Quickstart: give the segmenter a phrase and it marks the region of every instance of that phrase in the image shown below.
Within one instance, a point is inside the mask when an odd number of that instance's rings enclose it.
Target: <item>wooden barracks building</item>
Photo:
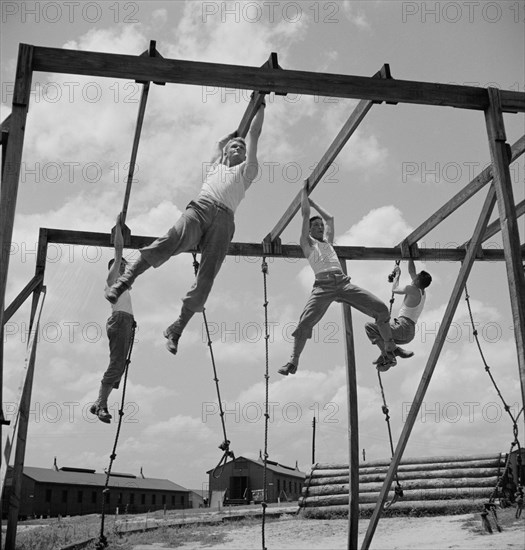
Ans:
[[[38,516],[79,515],[83,514],[100,513],[102,509],[102,498],[106,480],[106,474],[96,474],[95,470],[63,467],[59,469],[53,469],[25,466],[23,470],[22,489],[19,516],[23,518]],[[180,509],[192,507],[190,495],[191,491],[167,479],[147,478],[130,474],[111,473],[109,483],[109,499],[106,503],[106,511],[113,514],[118,507],[121,513],[140,513],[162,509]],[[8,474],[5,490],[2,496],[2,517],[6,516],[9,504],[10,478]]]
[[[209,477],[209,484],[212,506],[215,500],[214,495],[224,495],[222,504],[227,505],[248,503],[253,501],[257,502],[262,500],[264,462],[261,457],[255,460],[240,456],[228,462],[217,470],[209,470],[207,473]],[[282,501],[295,501],[299,498],[306,474],[300,471],[297,466],[293,468],[267,460],[267,503]]]

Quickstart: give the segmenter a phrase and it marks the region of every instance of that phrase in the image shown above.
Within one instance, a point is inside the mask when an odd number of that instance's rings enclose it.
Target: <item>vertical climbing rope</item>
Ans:
[[[504,409],[509,416],[513,425],[513,433],[514,439],[510,447],[503,473],[499,478],[494,490],[489,498],[489,502],[484,505],[485,509],[481,514],[482,518],[482,522],[488,532],[493,533],[487,515],[491,513],[496,524],[498,531],[501,531],[497,518],[495,503],[499,489],[505,475],[509,472],[511,473],[510,464],[511,453],[513,452],[513,448],[517,446],[517,472],[518,478],[516,482],[517,489],[515,495],[517,508],[516,513],[516,518],[520,517],[523,506],[523,488],[521,450],[521,446],[518,437],[518,421],[520,416],[524,411],[523,406],[516,416],[513,415],[510,407],[506,402],[491,372],[491,370],[487,362],[481,346],[473,315],[467,286],[465,286],[465,298],[467,306],[474,337],[485,369],[495,389],[503,404]]]
[[[94,546],[98,550],[102,550],[108,546],[107,539],[104,534],[105,518],[107,497],[109,496],[109,482],[112,466],[116,456],[116,451],[118,443],[124,411],[126,389],[129,365],[131,361],[131,357],[135,335],[136,323],[137,322],[133,321],[131,337],[125,365],[123,389],[120,409],[118,410],[119,418],[114,443],[112,452],[110,456],[110,460],[108,468],[106,471],[106,479],[103,491],[102,506],[101,523],[99,539]]]
[[[395,452],[394,450],[391,426],[390,421],[389,409],[387,404],[383,385],[381,376],[381,372],[377,369],[378,378],[383,402],[382,411],[385,416],[385,420],[387,424],[391,453],[391,457],[393,457]],[[403,497],[403,490],[398,477],[397,471],[396,470],[395,479],[396,486],[394,490],[395,494],[392,500],[385,504],[384,508],[387,509],[395,503],[398,499]],[[395,300],[393,291],[391,294],[389,310],[389,314],[391,317],[394,302]],[[389,282],[393,283],[395,276],[394,271],[388,277]],[[400,260],[395,260],[396,267],[400,265]]]
[[[218,479],[222,473],[221,465],[225,464],[228,457],[235,459],[234,453],[229,449],[230,441],[227,436],[223,410],[219,384],[211,339],[207,320],[204,308],[203,310],[203,316],[207,337],[207,343],[210,353],[214,377],[213,379],[215,383],[222,428],[224,440],[219,446],[219,447],[224,453],[219,462],[214,469],[212,474],[215,479]],[[197,275],[200,265],[196,258],[196,253],[192,253],[193,259],[194,274]]]
[[[267,285],[268,265],[263,255],[261,268],[263,275],[264,297],[264,301],[263,305],[264,311],[265,337],[265,421],[264,440],[263,490],[262,513],[262,550],[266,550],[265,539],[265,526],[267,502],[267,464],[268,454],[267,450],[268,446],[268,431],[269,415],[268,411],[269,397],[269,344],[268,321],[268,310]]]

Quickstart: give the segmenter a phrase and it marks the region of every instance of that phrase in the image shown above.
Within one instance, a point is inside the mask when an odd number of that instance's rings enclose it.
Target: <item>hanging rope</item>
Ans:
[[[105,517],[106,509],[106,503],[108,499],[110,491],[109,488],[109,482],[112,466],[116,456],[116,451],[118,443],[124,411],[126,389],[129,366],[131,359],[132,350],[135,336],[136,322],[133,321],[131,337],[125,366],[123,388],[120,408],[118,412],[119,418],[112,452],[110,456],[110,460],[108,468],[106,471],[106,479],[103,491],[102,506],[100,534],[98,542],[94,545],[97,550],[105,549],[108,546],[107,539],[104,534]]]
[[[382,411],[385,416],[389,438],[391,453],[391,457],[393,457],[395,452],[394,449],[390,420],[389,409],[387,404],[383,385],[381,376],[381,372],[377,369],[378,378],[383,402]],[[385,504],[384,508],[387,509],[391,506],[398,500],[403,497],[403,490],[398,478],[398,475],[396,471],[395,478],[396,486],[394,490],[394,498]],[[391,317],[394,301],[395,301],[394,292],[392,290],[390,301],[389,314]],[[395,269],[388,277],[388,282],[393,283],[395,279]],[[396,260],[395,264],[397,268],[400,264],[400,260]]]
[[[495,500],[497,498],[500,487],[505,475],[510,475],[512,478],[512,471],[510,465],[510,460],[514,447],[517,447],[516,460],[517,472],[515,500],[517,505],[516,518],[521,516],[523,505],[523,488],[521,450],[521,446],[518,437],[518,421],[520,416],[523,412],[523,407],[516,416],[513,415],[510,407],[506,402],[491,372],[491,370],[487,362],[481,346],[473,315],[467,286],[465,286],[465,298],[467,306],[474,337],[485,369],[495,389],[503,404],[504,409],[509,416],[513,425],[513,433],[514,439],[511,444],[507,457],[503,473],[499,478],[495,488],[485,505],[485,509],[481,514],[482,518],[482,522],[488,532],[493,533],[488,518],[490,512],[496,524],[498,531],[502,531],[497,518]]]
[[[267,502],[267,475],[268,443],[269,405],[269,343],[268,320],[268,312],[267,285],[268,265],[263,255],[261,268],[263,275],[264,299],[263,307],[264,311],[265,337],[265,424],[264,442],[263,488],[262,515],[262,550],[266,550],[265,539],[265,526]]]
[[[233,460],[235,459],[234,453],[229,449],[230,441],[227,436],[224,415],[224,411],[222,407],[222,402],[220,393],[219,380],[217,374],[216,365],[214,357],[211,339],[207,320],[204,308],[203,310],[203,318],[206,330],[207,338],[207,343],[210,353],[214,377],[213,379],[215,383],[220,414],[222,428],[224,440],[218,447],[224,454],[214,469],[212,474],[215,479],[218,479],[222,473],[222,467],[226,462],[229,457]],[[197,276],[200,264],[198,263],[196,253],[192,253],[193,259],[194,274]]]

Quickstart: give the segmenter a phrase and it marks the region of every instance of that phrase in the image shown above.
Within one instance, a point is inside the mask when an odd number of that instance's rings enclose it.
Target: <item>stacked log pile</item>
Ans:
[[[383,510],[385,515],[402,514],[428,514],[465,513],[483,510],[484,505],[493,494],[504,472],[506,460],[506,454],[460,457],[444,457],[410,458],[402,460],[397,470],[397,479],[404,495]],[[339,464],[317,463],[312,468],[305,481],[299,503],[306,517],[326,517],[343,516],[348,514],[349,491],[349,475],[348,464]],[[370,515],[378,499],[391,460],[379,460],[361,464],[359,468],[359,507],[361,515]],[[394,478],[389,494],[389,502],[394,498],[397,484]]]

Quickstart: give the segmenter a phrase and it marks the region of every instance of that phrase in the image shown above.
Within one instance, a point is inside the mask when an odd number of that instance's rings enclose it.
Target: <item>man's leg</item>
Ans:
[[[106,329],[109,341],[110,361],[107,369],[102,378],[97,400],[90,409],[91,413],[97,415],[100,420],[108,424],[112,418],[108,411],[108,399],[112,389],[117,388],[125,370],[126,362],[133,332],[133,317],[125,312],[115,312],[107,321]]]
[[[373,364],[381,363],[385,354],[385,346],[384,341],[380,333],[376,323],[368,322],[365,325],[365,331],[369,339],[372,344],[377,346],[380,350],[380,355],[377,359],[373,361]]]
[[[292,334],[294,338],[292,353],[289,362],[277,371],[282,375],[295,374],[299,363],[300,356],[305,346],[307,339],[311,338],[314,326],[319,322],[326,312],[333,299],[333,289],[318,286],[313,289],[309,298],[301,315],[297,328]]]
[[[193,248],[199,243],[202,233],[203,216],[197,205],[189,206],[176,223],[164,236],[157,239],[151,244],[141,249],[139,257],[132,263],[126,266],[126,270],[111,287],[106,290],[105,296],[111,303],[115,303],[124,290],[129,289],[137,277],[143,273],[152,266],[156,268],[160,266],[172,256]]]
[[[397,363],[394,354],[396,345],[393,339],[389,322],[390,316],[389,310],[385,303],[370,292],[357,286],[352,284],[348,281],[340,291],[338,301],[343,301],[361,312],[374,318],[379,334],[384,346],[383,356],[385,359],[386,370]]]
[[[403,317],[393,319],[390,324],[393,338],[396,344],[394,352],[396,356],[405,359],[413,356],[414,352],[405,349],[400,347],[399,344],[405,344],[411,342],[415,335],[415,324]]]
[[[167,348],[171,353],[176,354],[178,350],[178,342],[183,331],[195,312],[203,311],[205,304],[213,285],[214,280],[221,267],[229,247],[235,228],[232,214],[218,208],[214,221],[204,233],[200,242],[201,254],[200,263],[195,281],[183,300],[181,312],[177,320],[165,330],[164,336],[168,339]]]

